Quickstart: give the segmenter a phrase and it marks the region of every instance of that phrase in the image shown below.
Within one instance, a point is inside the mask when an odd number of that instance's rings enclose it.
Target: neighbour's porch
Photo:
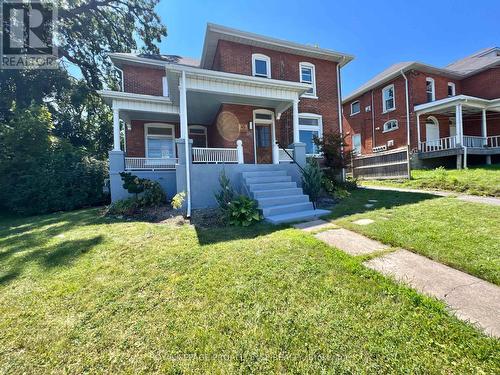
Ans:
[[[451,156],[457,155],[457,168],[467,168],[467,155],[485,155],[487,165],[491,163],[491,155],[500,154],[500,99],[489,100],[462,95],[457,96],[415,106],[417,121],[418,155],[420,159],[427,159]],[[422,117],[424,121],[424,126],[421,125]]]

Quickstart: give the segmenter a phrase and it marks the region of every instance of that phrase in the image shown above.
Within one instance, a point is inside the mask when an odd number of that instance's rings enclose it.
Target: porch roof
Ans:
[[[463,114],[477,113],[483,110],[494,111],[500,112],[500,98],[491,100],[465,95],[459,95],[414,106],[414,110],[418,115],[430,113],[438,114],[451,115],[455,115],[455,108],[458,104],[462,104],[462,110]]]

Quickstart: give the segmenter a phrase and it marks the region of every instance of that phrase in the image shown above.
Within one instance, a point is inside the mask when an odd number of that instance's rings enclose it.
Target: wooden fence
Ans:
[[[409,178],[410,171],[408,162],[409,158],[409,151],[407,147],[404,147],[393,150],[367,155],[354,157],[352,161],[352,174],[354,178],[365,179],[388,179]]]

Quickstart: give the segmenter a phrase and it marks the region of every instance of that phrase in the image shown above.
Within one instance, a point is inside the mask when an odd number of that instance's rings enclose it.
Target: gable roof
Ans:
[[[283,52],[338,62],[341,67],[354,59],[354,56],[340,52],[308,45],[300,44],[260,35],[230,28],[208,22],[206,32],[201,61],[201,68],[211,69],[214,60],[215,54],[219,40],[226,40],[248,45],[257,46]]]
[[[432,66],[415,61],[395,63],[356,89],[343,99],[343,103],[350,101],[362,94],[387,82],[407,71],[415,69],[425,72],[437,74],[456,79],[462,79],[477,73],[490,67],[500,64],[500,47],[492,47],[484,49],[462,59],[456,61],[443,68]]]

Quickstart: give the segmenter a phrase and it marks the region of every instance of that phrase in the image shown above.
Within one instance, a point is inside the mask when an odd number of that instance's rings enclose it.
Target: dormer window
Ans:
[[[268,56],[260,54],[253,54],[252,57],[252,74],[256,77],[271,78],[271,66],[270,59]]]
[[[303,95],[305,96],[316,97],[316,88],[315,71],[315,67],[312,63],[303,62],[299,64],[300,74],[300,82],[309,84],[312,87]]]
[[[435,100],[435,83],[433,78],[427,77],[426,80],[426,88],[427,102],[431,102]]]

